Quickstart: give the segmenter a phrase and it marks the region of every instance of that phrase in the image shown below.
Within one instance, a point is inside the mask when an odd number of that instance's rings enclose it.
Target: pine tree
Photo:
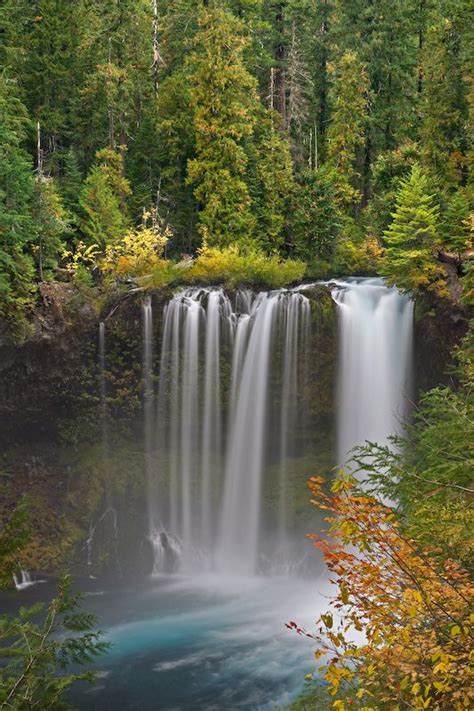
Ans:
[[[329,164],[335,167],[340,176],[341,188],[345,194],[347,203],[356,201],[360,195],[357,190],[359,174],[356,163],[366,139],[366,130],[368,118],[369,80],[366,69],[355,53],[347,52],[340,59],[334,67],[332,94],[332,115],[331,122],[328,132],[328,141],[327,154]]]
[[[17,19],[9,38],[8,62],[19,83],[24,101],[33,120],[41,121],[45,168],[46,172],[59,173],[59,152],[68,146],[72,138],[74,110],[78,103],[78,94],[85,75],[84,57],[81,50],[84,31],[87,24],[84,1],[78,0],[73,3],[66,3],[61,0],[36,0],[32,2],[16,0],[16,7],[9,12]],[[13,0],[5,0],[11,5]]]
[[[337,202],[337,176],[334,170],[328,166],[322,166],[318,171],[306,171],[301,177],[294,208],[291,225],[292,229],[291,234],[295,252],[298,257],[307,260],[320,259],[330,261],[334,255],[336,242],[341,226],[341,222]]]
[[[385,250],[381,270],[390,282],[395,284],[401,289],[413,292],[421,290],[431,290],[443,295],[445,289],[443,271],[434,259],[434,251],[439,243],[439,207],[429,189],[429,180],[416,163],[409,176],[401,181],[390,226],[384,233]]]
[[[89,66],[94,68],[82,86],[76,112],[77,130],[86,149],[86,155],[91,157],[100,146],[108,145],[110,149],[120,151],[124,162],[128,148],[133,149],[134,139],[142,121],[144,106],[155,100],[155,81],[156,73],[150,70],[153,60],[153,6],[150,0],[117,0],[112,3],[105,0],[99,0],[90,4],[88,10],[88,29],[84,42],[84,55]]]
[[[83,189],[80,197],[80,205],[83,215],[80,224],[80,228],[89,243],[96,244],[103,248],[118,241],[122,236],[129,224],[125,201],[130,192],[128,181],[123,177],[123,163],[120,155],[108,149],[103,149],[96,154],[97,163],[92,168],[84,183]]]
[[[81,192],[83,180],[83,176],[77,154],[74,148],[70,148],[64,156],[63,165],[63,176],[60,185],[60,191],[63,202],[66,209],[71,215],[73,222],[77,222],[79,211],[79,197]]]
[[[164,200],[176,238],[172,245],[178,255],[183,252],[190,253],[199,246],[200,240],[195,228],[196,214],[196,202],[191,185],[187,183],[188,163],[196,155],[195,131],[190,130],[194,122],[194,114],[191,99],[192,88],[184,68],[180,67],[162,81],[157,99],[157,134],[160,200]]]
[[[34,272],[31,250],[35,237],[35,226],[31,213],[34,185],[31,159],[23,147],[29,125],[29,121],[25,107],[16,96],[13,83],[5,75],[0,73],[0,315],[21,318],[24,308],[31,303],[31,297],[34,290]]]
[[[279,130],[280,115],[262,108],[252,141],[247,150],[249,157],[248,180],[257,220],[257,230],[254,238],[256,243],[267,251],[274,252],[282,251],[285,245],[287,218],[291,197],[295,188],[289,142],[285,133]]]
[[[69,215],[65,209],[53,179],[40,176],[36,179],[32,210],[36,226],[36,237],[35,244],[33,249],[38,270],[39,281],[50,279],[53,275],[53,270],[57,265],[58,259],[64,250],[64,241],[70,230]]]
[[[462,48],[462,38],[461,19],[439,17],[437,23],[432,26],[428,32],[424,57],[424,76],[423,119],[420,138],[425,162],[440,179],[442,187],[446,189],[455,188],[463,181],[466,169],[467,136],[466,129],[468,119],[467,92],[463,75],[461,58]]]
[[[251,137],[255,123],[258,104],[255,81],[244,66],[243,53],[247,43],[243,35],[243,24],[230,13],[213,5],[201,11],[199,23],[200,28],[194,40],[194,50],[189,60],[190,78],[194,111],[194,125],[196,145],[196,157],[188,162],[188,182],[195,186],[194,193],[201,207],[199,215],[199,231],[204,241],[210,245],[224,246],[236,242],[242,243],[251,241],[255,226],[250,196],[245,177],[247,159],[243,143]]]
[[[466,197],[461,191],[457,191],[449,198],[446,208],[442,217],[441,232],[443,245],[447,250],[456,254],[459,263],[461,262],[463,253],[472,247],[472,239],[470,213],[469,203]]]

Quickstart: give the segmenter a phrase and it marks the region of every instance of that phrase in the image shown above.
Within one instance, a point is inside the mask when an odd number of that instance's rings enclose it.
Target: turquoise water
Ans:
[[[314,643],[288,630],[284,624],[292,619],[309,628],[327,601],[322,600],[323,584],[317,580],[307,581],[276,578],[224,581],[210,577],[189,579],[169,577],[150,581],[139,588],[96,591],[86,598],[86,606],[98,614],[105,638],[112,645],[109,653],[98,662],[99,681],[95,687],[81,686],[72,693],[71,700],[80,711],[158,710],[171,711],[240,709],[271,710],[292,700],[302,688],[305,674],[315,670],[313,655]]]

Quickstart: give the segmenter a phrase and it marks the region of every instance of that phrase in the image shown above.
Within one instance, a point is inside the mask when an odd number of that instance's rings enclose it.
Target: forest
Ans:
[[[235,709],[459,711],[473,707],[473,370],[474,96],[473,5],[466,0],[5,0],[0,6],[0,401],[0,617],[0,709]],[[224,662],[208,656],[197,666],[194,696],[180,696],[189,671],[177,652],[201,659],[210,631],[226,634],[227,595],[249,578],[270,581],[278,570],[278,630],[286,639],[278,653],[266,646],[252,663],[237,633],[225,654],[242,656],[233,697]],[[120,680],[121,624],[138,625],[150,613],[149,580],[168,605],[180,580],[176,617],[152,617],[156,638],[171,637],[135,674]],[[225,582],[213,623],[178,643],[166,626],[195,608],[208,615],[209,599],[185,587],[200,569]],[[313,598],[309,622],[285,586],[301,579],[301,599],[321,575],[323,603]],[[257,624],[266,625],[263,587],[250,594]],[[255,677],[255,667],[271,665],[274,656],[283,677]],[[153,647],[140,627],[135,656]],[[312,562],[295,571],[309,537]],[[238,617],[231,623],[247,633],[248,620]],[[89,681],[100,693],[78,692]],[[140,593],[124,584],[141,579]],[[108,611],[100,602],[114,589]],[[139,682],[149,661],[155,671]]]

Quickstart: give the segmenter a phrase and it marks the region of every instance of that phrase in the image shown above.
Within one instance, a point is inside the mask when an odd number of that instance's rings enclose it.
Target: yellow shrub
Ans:
[[[222,249],[204,246],[199,252],[198,257],[194,263],[187,271],[184,280],[191,283],[222,284],[232,288],[242,285],[271,287],[280,288],[299,280],[305,275],[306,265],[302,262],[295,260],[283,260],[277,256],[268,256],[261,252],[255,250],[241,251],[236,245]]]
[[[118,243],[107,246],[104,261],[102,266],[104,271],[120,275],[142,276],[151,272],[161,259],[165,247],[171,235],[171,230],[168,226],[164,228],[160,226],[153,213],[146,213],[141,226],[127,231],[124,236]],[[151,217],[151,225],[147,224]]]

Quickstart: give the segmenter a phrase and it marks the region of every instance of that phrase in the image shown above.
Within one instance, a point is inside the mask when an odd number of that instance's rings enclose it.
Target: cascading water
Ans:
[[[232,298],[220,289],[194,288],[177,293],[165,307],[156,404],[153,408],[153,315],[149,298],[143,304],[144,437],[149,506],[149,533],[155,552],[154,573],[173,570],[179,565],[182,571],[215,570],[226,575],[251,576],[261,568],[262,554],[273,556],[274,569],[292,557],[289,546],[294,528],[293,469],[296,458],[303,456],[300,440],[309,406],[305,391],[319,354],[309,352],[313,328],[310,302],[303,290],[263,292],[238,291]],[[331,281],[330,288],[339,313],[340,349],[338,420],[338,463],[345,463],[351,448],[368,440],[386,444],[389,436],[397,432],[405,414],[410,368],[412,301],[378,279]],[[275,503],[268,509],[263,506],[262,491],[267,485]],[[264,547],[262,525],[273,545]]]
[[[146,297],[142,306],[143,338],[143,401],[144,423],[145,465],[145,470],[148,489],[148,501],[150,506],[155,494],[154,490],[153,463],[153,403],[154,399],[153,376],[153,319],[152,306],[150,297]],[[151,511],[149,511],[149,522],[152,521]],[[151,538],[153,535],[153,529],[149,532]]]
[[[238,386],[237,385],[233,420],[229,436],[219,540],[217,552],[217,567],[220,571],[241,574],[253,574],[256,568],[258,549],[257,549],[260,514],[261,480],[263,467],[269,362],[272,334],[275,322],[279,297],[265,294],[258,299]]]
[[[179,543],[182,569],[210,568],[242,575],[252,575],[258,568],[262,486],[265,467],[276,458],[268,444],[268,435],[279,442],[280,480],[276,485],[280,502],[278,517],[286,519],[285,487],[286,465],[283,459],[288,456],[296,412],[299,362],[304,360],[309,324],[310,304],[303,294],[279,291],[254,295],[248,291],[238,291],[233,300],[221,290],[189,289],[176,295],[165,308],[156,415],[155,470],[150,483],[150,529],[155,545],[155,572],[159,572],[170,558],[163,554],[163,546],[171,547],[176,555]],[[279,418],[269,418],[281,431],[271,434],[268,415],[268,395],[270,386],[273,400],[278,389]],[[280,378],[273,382],[272,358],[278,344],[282,351]],[[283,538],[287,523],[276,524]],[[144,329],[147,316],[144,310]]]
[[[299,300],[294,298],[286,302],[286,308],[282,314],[282,322],[284,346],[283,373],[282,392],[280,414],[281,421],[280,428],[280,444],[279,521],[278,541],[280,551],[284,551],[290,515],[287,487],[288,475],[288,458],[291,451],[298,425],[298,389],[301,373],[307,375],[309,351],[310,321],[311,313],[309,300],[305,299]]]
[[[338,386],[338,462],[340,466],[347,465],[352,449],[368,441],[382,445],[388,444],[390,436],[400,433],[406,416],[411,372],[413,313],[413,302],[395,288],[388,288],[380,278],[332,282],[334,299],[338,307],[340,328],[340,346]]]

